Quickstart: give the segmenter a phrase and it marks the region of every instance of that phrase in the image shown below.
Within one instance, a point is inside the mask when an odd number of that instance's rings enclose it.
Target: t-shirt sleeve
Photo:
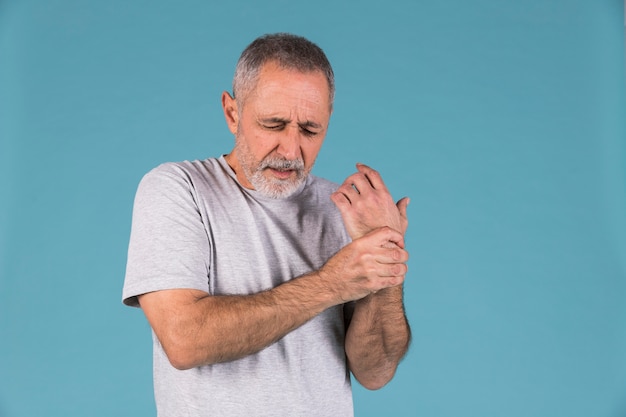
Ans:
[[[138,306],[137,296],[145,293],[162,290],[183,288],[209,291],[210,244],[207,231],[200,214],[191,177],[180,167],[173,164],[164,164],[154,169],[144,176],[140,183],[135,197],[125,279],[122,298],[125,305]]]

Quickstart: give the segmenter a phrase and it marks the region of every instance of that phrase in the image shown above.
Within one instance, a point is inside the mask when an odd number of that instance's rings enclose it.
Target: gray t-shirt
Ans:
[[[179,288],[199,289],[213,295],[228,294],[251,294],[272,288],[293,278],[319,268],[349,240],[339,212],[329,198],[337,185],[310,174],[303,188],[287,199],[270,199],[242,187],[224,157],[199,161],[164,164],[147,173],[140,183],[135,200],[123,299],[125,304],[137,307],[137,296],[152,291]],[[342,306],[336,306],[323,312],[262,351],[238,360],[181,371],[172,367],[154,334],[154,383],[157,408],[159,417],[225,416],[353,416],[353,411],[349,372],[346,363],[344,347],[345,326]]]

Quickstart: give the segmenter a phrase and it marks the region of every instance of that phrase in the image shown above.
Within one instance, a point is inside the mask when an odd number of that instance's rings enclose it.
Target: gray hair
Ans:
[[[249,93],[255,88],[261,68],[266,63],[270,61],[276,62],[281,68],[297,70],[304,73],[317,71],[321,71],[325,76],[328,83],[331,107],[334,100],[335,87],[334,82],[334,75],[331,65],[323,51],[320,47],[303,37],[287,33],[265,34],[254,40],[242,53],[237,64],[233,81],[233,95],[239,104],[240,110]]]

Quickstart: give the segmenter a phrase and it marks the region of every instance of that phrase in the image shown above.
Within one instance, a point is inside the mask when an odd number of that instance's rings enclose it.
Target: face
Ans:
[[[328,83],[323,73],[319,71],[307,73],[280,68],[277,64],[270,62],[262,66],[256,86],[240,104],[242,108],[237,108],[237,102],[227,93],[223,93],[222,102],[227,123],[231,131],[235,136],[235,148],[225,159],[235,172],[240,183],[246,188],[254,189],[267,196],[274,198],[284,198],[295,192],[306,179],[316,159],[326,134],[331,113]]]

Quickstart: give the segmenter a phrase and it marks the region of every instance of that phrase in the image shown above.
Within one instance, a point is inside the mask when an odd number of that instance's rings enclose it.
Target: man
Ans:
[[[232,96],[224,91],[222,103],[227,125],[236,138],[233,152],[217,159],[161,165],[143,177],[136,196],[123,299],[127,305],[141,306],[153,330],[155,395],[159,416],[349,416],[353,414],[349,372],[366,388],[379,389],[393,377],[397,366],[408,347],[410,335],[403,308],[402,289],[408,255],[404,248],[407,198],[395,204],[377,172],[362,164],[340,187],[309,174],[324,139],[331,114],[334,91],[333,71],[322,50],[306,39],[288,34],[265,35],[246,47],[236,67]]]

